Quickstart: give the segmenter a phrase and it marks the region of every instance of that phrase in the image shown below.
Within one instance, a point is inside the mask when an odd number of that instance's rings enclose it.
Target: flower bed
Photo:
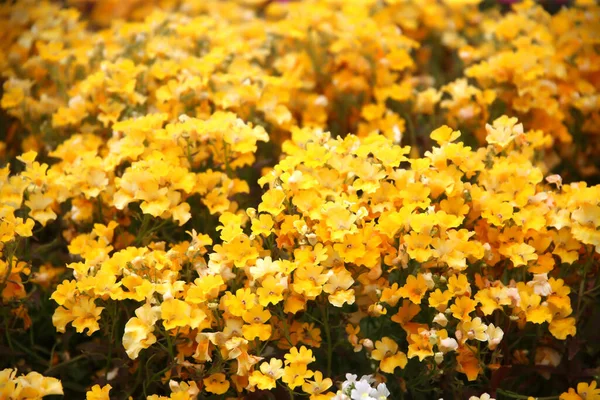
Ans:
[[[106,0],[77,9],[50,2],[21,1],[1,6],[2,138],[0,145],[0,254],[1,330],[0,399],[29,399],[61,394],[66,398],[109,399],[285,398],[336,399],[526,398],[598,399],[600,301],[600,190],[597,163],[600,110],[600,6],[583,0],[552,13],[530,1],[509,5],[475,1],[186,1],[114,2]]]

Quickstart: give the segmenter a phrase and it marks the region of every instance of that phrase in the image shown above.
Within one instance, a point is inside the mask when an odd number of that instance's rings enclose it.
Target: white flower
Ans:
[[[499,327],[495,327],[494,324],[490,324],[487,329],[486,332],[488,339],[489,347],[492,351],[496,348],[503,338],[504,333],[502,329]]]
[[[512,307],[519,307],[520,305],[521,300],[520,295],[517,288],[513,287],[509,287],[506,291],[507,296],[512,300]]]
[[[534,274],[533,280],[527,283],[528,286],[533,286],[534,293],[541,296],[549,296],[552,292],[552,288],[548,281],[547,273],[541,273],[539,274]]]
[[[426,282],[426,284],[429,290],[431,290],[435,287],[435,283],[433,279],[431,271],[426,273],[423,273],[422,275]]]
[[[379,383],[375,389],[371,386],[377,382],[372,375],[364,375],[357,381],[357,375],[348,373],[346,376],[346,380],[341,384],[341,388],[332,399],[339,400],[386,400],[390,394],[389,391],[384,383]]]
[[[320,95],[315,99],[314,104],[320,106],[327,106],[328,104],[328,100],[326,96],[322,95]]]
[[[386,383],[379,383],[373,395],[374,398],[378,400],[386,400],[390,394],[390,393],[385,384]]]
[[[392,129],[392,130],[394,134],[394,141],[396,144],[400,144],[402,140],[403,135],[402,132],[397,125],[394,125]]]
[[[347,390],[351,388],[354,383],[356,383],[357,377],[357,375],[348,373],[346,375],[346,381],[342,383],[342,390],[345,394],[347,391]]]
[[[333,396],[332,400],[351,400],[351,398],[347,395],[343,393],[340,391],[338,391],[334,397]]]
[[[292,184],[297,183],[302,181],[302,179],[303,175],[301,171],[294,171],[288,180],[288,183]]]
[[[537,347],[535,357],[535,363],[536,365],[557,367],[560,364],[562,357],[560,353],[556,350],[552,348],[548,347],[544,347],[540,346],[541,347]]]
[[[448,322],[448,320],[446,316],[442,313],[439,313],[434,317],[433,322],[438,324],[443,327],[446,327]]]
[[[456,339],[448,337],[449,338],[441,339],[439,347],[442,352],[447,352],[456,350],[458,348],[458,344],[456,340]]]
[[[351,400],[377,400],[371,395],[374,395],[376,391],[371,386],[367,381],[361,379],[361,380],[357,382],[351,392]]]
[[[488,393],[484,393],[480,397],[474,396],[472,396],[468,399],[471,400],[496,400],[492,398],[491,397]]]

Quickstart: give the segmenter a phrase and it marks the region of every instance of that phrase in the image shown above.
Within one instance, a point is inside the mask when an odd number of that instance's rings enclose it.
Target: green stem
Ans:
[[[509,391],[501,389],[497,389],[497,394],[501,394],[510,398],[515,399],[521,399],[526,400],[532,397],[533,396],[528,396],[522,395]],[[535,397],[534,396],[535,400],[554,400],[559,399],[559,396],[548,396],[546,397]]]
[[[97,207],[100,221],[102,222],[104,221],[103,208],[102,204],[102,200],[99,195],[97,201]]]
[[[151,219],[151,216],[148,214],[144,214],[143,220],[140,228],[138,233],[135,238],[134,243],[137,245],[141,244],[142,242]]]
[[[124,398],[128,399],[135,391],[139,386],[142,380],[141,379],[142,375],[141,370],[142,372],[142,368],[140,364],[138,364],[135,381],[134,385],[133,385]]]
[[[281,319],[284,329],[284,336],[290,346],[293,346],[289,332],[289,329],[287,323],[287,318],[284,312],[278,310],[276,311],[280,311],[278,313],[280,319]]]
[[[308,317],[313,321],[321,325],[324,325],[323,322],[317,319],[308,313],[307,312],[303,314],[305,315],[303,316],[307,316]]]
[[[187,158],[190,166],[190,170],[192,170],[193,163],[193,159],[191,153],[191,145],[190,140],[188,137],[186,141],[187,143]]]
[[[225,164],[226,174],[228,177],[232,177],[232,171],[229,160],[229,148],[227,143],[223,139],[224,153],[224,160]]]
[[[44,375],[48,375],[51,372],[64,366],[85,358],[86,358],[86,355],[79,355],[49,368],[44,372]]]
[[[587,261],[584,265],[583,273],[582,278],[580,284],[578,295],[577,312],[577,318],[578,320],[581,314],[581,305],[584,295],[585,283],[588,270],[589,266],[591,265],[591,261]],[[593,257],[589,259],[593,260]]]
[[[6,339],[10,349],[14,351],[10,333],[9,334],[8,318],[5,318],[4,324],[5,326]]]
[[[409,145],[411,146],[411,149],[416,149],[420,154],[420,150],[417,145],[417,139],[415,127],[412,120],[410,113],[401,111],[401,115],[402,117],[406,122],[406,128],[409,134],[410,141]]]
[[[28,346],[24,345],[17,341],[12,342],[17,345],[17,346],[23,353],[27,354],[32,357],[42,364],[46,364],[46,359],[45,359],[28,347]]]
[[[18,242],[14,242],[11,244],[9,243],[5,245],[4,251],[6,255],[7,263],[7,267],[5,275],[0,283],[0,293],[2,293],[7,285],[10,276],[12,271],[12,265],[13,265],[12,261],[13,257],[16,252],[18,246]]]
[[[58,343],[55,343],[52,347],[50,353],[50,355],[48,365],[51,366],[52,366],[53,361],[56,347],[57,347]]]
[[[407,127],[409,132],[411,143],[411,147],[416,149],[416,150],[420,152],[420,149],[418,148],[415,128],[413,124],[411,116],[407,115],[406,122],[407,120]]]
[[[323,319],[323,323],[325,330],[327,345],[327,376],[331,376],[332,366],[332,346],[331,333],[329,325],[329,319],[328,321],[329,314],[327,305],[320,306]]]
[[[109,308],[110,306],[110,317],[109,322],[110,320],[111,325],[109,329],[110,333],[109,342],[109,346],[105,369],[105,377],[107,377],[112,363],[113,344],[115,341],[116,328],[118,319],[117,318],[118,311],[114,302],[111,302]]]
[[[171,358],[171,362],[174,358],[173,345],[169,331],[165,329],[165,335],[167,342],[169,354]]]
[[[260,349],[258,355],[259,357],[262,354],[266,347],[269,343],[267,340]]]
[[[592,294],[592,293],[597,291],[600,290],[600,286],[597,286],[593,288],[584,292],[583,295],[587,295]]]

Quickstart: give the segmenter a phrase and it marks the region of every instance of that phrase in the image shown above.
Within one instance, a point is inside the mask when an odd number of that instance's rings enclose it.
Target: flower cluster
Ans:
[[[131,398],[192,400],[205,397],[342,399],[431,398],[523,398],[529,394],[559,396],[566,400],[599,396],[590,368],[600,350],[595,343],[600,281],[600,186],[596,186],[597,123],[600,116],[598,27],[600,7],[582,0],[553,14],[529,0],[510,7],[488,6],[477,1],[308,0],[285,2],[260,0],[148,1],[99,2],[77,10],[54,2],[23,0],[0,6],[5,32],[0,33],[1,106],[6,129],[0,144],[0,335],[10,368],[0,372],[0,398],[21,399],[57,394],[86,399]]]
[[[46,396],[53,395],[63,395],[63,388],[61,383],[58,379],[50,377],[46,377],[36,372],[31,372],[26,375],[17,376],[17,370],[8,368],[0,371],[0,398],[13,400],[40,399]]]
[[[595,400],[600,399],[600,389],[597,388],[597,381],[593,381],[590,383],[582,382],[577,385],[577,389],[569,388],[568,392],[564,393],[560,395],[560,400],[574,400],[593,399]]]
[[[386,383],[380,383],[373,387],[371,386],[376,383],[371,375],[362,376],[358,381],[357,379],[357,375],[351,374],[346,374],[346,380],[342,383],[341,388],[332,399],[339,400],[349,400],[347,399],[356,400],[362,399],[369,400],[383,400],[387,399],[390,393],[385,384]]]

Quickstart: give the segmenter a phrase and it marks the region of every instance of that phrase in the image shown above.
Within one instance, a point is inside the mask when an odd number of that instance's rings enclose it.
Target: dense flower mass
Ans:
[[[1,5],[0,196],[0,399],[37,399],[51,395],[98,400],[112,399],[189,400],[206,398],[405,399],[458,398],[483,399],[599,399],[598,376],[600,305],[600,142],[600,5],[581,0],[564,7],[523,2],[435,0],[291,0],[183,0],[62,2],[21,0]]]

